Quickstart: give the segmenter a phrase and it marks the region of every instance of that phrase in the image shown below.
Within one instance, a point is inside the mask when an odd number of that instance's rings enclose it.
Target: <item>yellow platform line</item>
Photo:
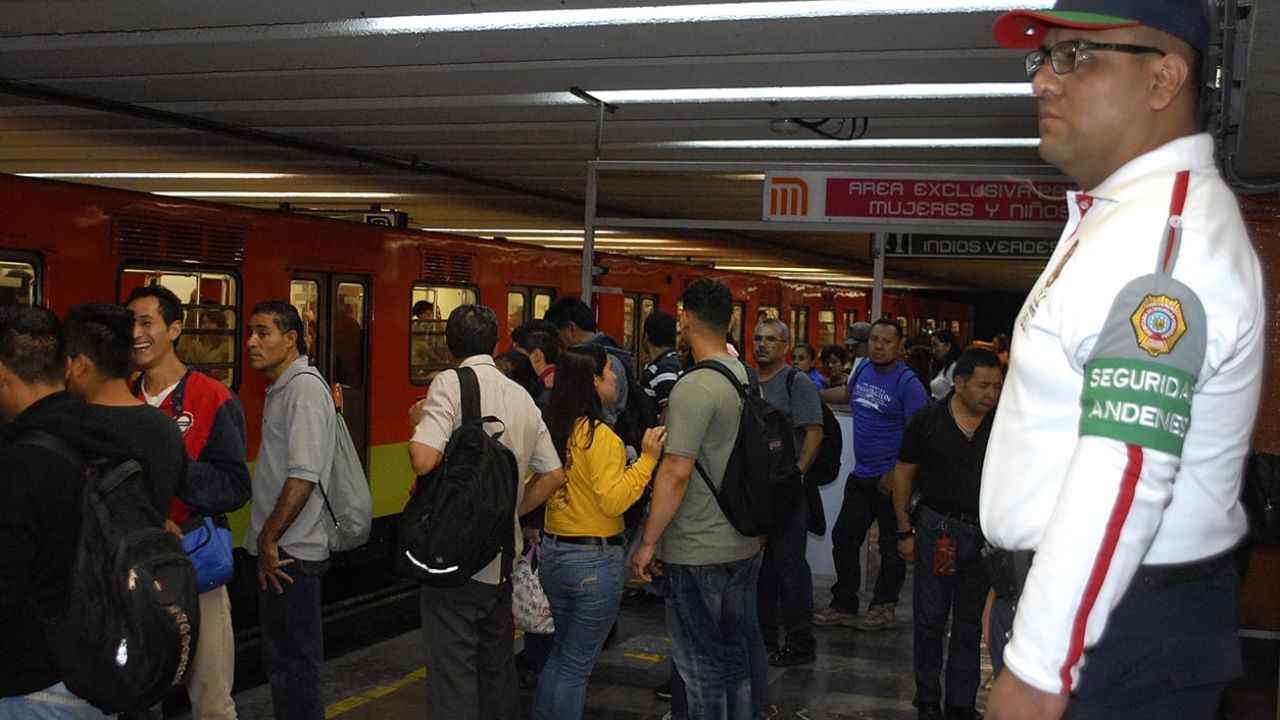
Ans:
[[[325,712],[326,719],[337,717],[354,709],[398,690],[409,684],[426,678],[426,670],[424,666],[386,685],[376,686],[356,695],[351,696],[327,706]]]

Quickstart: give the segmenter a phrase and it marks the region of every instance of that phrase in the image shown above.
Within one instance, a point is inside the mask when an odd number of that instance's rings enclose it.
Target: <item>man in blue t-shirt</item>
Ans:
[[[838,581],[833,585],[831,606],[814,614],[816,625],[844,625],[863,630],[878,630],[893,627],[896,601],[905,579],[906,565],[896,551],[896,522],[890,495],[892,473],[907,422],[929,399],[923,384],[899,357],[903,329],[894,321],[882,318],[871,325],[866,360],[854,365],[846,386],[824,390],[819,394],[826,403],[850,403],[853,416],[853,443],[855,466],[846,483],[841,510],[832,531],[833,557]],[[857,617],[859,606],[858,590],[861,573],[859,551],[873,522],[879,523],[881,565],[868,613]]]

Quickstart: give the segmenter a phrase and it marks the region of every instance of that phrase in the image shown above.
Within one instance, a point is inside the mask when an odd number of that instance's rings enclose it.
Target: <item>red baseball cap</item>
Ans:
[[[1206,52],[1209,42],[1209,25],[1201,0],[1058,0],[1051,11],[1014,10],[1006,13],[997,20],[993,28],[994,39],[1002,46],[1019,49],[1039,48],[1047,30],[1052,27],[1098,30],[1145,26],[1162,31],[1186,41],[1202,55]]]

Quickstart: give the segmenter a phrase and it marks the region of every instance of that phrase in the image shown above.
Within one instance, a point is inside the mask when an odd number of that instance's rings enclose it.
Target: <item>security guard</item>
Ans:
[[[992,609],[992,654],[1005,665],[987,704],[987,718],[1214,718],[1226,682],[1241,673],[1235,614],[1238,578],[1229,556],[1247,529],[1240,503],[1241,472],[1257,410],[1265,331],[1261,273],[1234,198],[1215,169],[1212,138],[1195,127],[1200,62],[1209,44],[1209,27],[1200,0],[1059,0],[1050,12],[1008,12],[995,24],[995,37],[1004,46],[1029,49],[1025,66],[1039,104],[1040,154],[1083,188],[1069,195],[1070,217],[1058,246],[1021,310],[1013,333],[1011,365],[985,463],[980,508],[982,527],[990,543],[989,570],[999,598]]]

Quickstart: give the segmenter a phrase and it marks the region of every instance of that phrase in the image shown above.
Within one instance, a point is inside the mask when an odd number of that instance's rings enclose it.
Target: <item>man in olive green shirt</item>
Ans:
[[[763,679],[760,672],[765,666],[765,651],[757,619],[756,584],[760,566],[760,540],[739,534],[728,522],[695,462],[708,472],[710,481],[719,487],[736,438],[741,416],[740,393],[718,371],[688,371],[672,390],[668,406],[666,453],[655,477],[650,511],[640,544],[630,560],[634,574],[648,581],[655,556],[660,557],[666,585],[666,616],[673,643],[673,660],[685,685],[690,719],[752,720],[763,708]],[[713,360],[725,364],[745,386],[748,378],[744,364],[726,354],[724,339],[732,318],[733,300],[729,287],[715,280],[697,279],[682,294],[681,326],[697,361]]]

